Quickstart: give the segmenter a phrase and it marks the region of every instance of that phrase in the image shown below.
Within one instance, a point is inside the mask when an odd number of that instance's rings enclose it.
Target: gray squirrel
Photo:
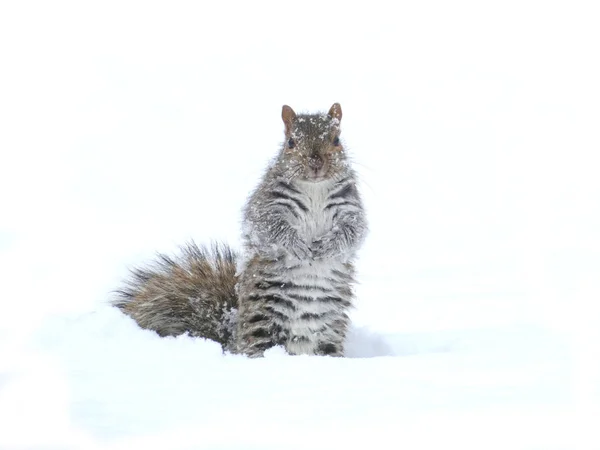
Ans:
[[[367,232],[365,212],[356,184],[356,177],[340,138],[341,106],[336,102],[326,114],[296,114],[287,104],[281,109],[285,129],[285,141],[243,209],[243,252],[238,255],[225,245],[214,244],[211,248],[198,246],[192,242],[183,247],[178,258],[161,255],[151,266],[135,269],[112,303],[130,316],[143,328],[154,330],[161,336],[175,336],[184,333],[213,340],[221,344],[224,350],[254,357],[275,346],[283,346],[289,354],[344,356],[343,346],[349,322],[347,311],[352,307],[354,275],[353,262]]]

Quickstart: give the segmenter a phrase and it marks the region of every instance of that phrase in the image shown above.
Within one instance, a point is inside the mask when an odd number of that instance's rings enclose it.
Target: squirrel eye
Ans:
[[[340,141],[339,137],[335,137],[333,141],[333,145],[335,146],[339,146],[340,145]]]
[[[291,138],[290,138],[287,143],[289,148],[294,148],[295,146],[295,141]]]

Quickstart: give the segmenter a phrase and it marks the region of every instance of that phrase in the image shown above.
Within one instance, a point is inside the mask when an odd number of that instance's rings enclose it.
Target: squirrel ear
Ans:
[[[291,107],[285,104],[282,108],[282,118],[285,125],[285,133],[288,134],[291,132],[292,125],[293,121],[296,117],[295,113]]]
[[[341,107],[339,103],[334,103],[331,107],[328,113],[329,116],[336,119],[340,122],[342,118],[342,111]]]

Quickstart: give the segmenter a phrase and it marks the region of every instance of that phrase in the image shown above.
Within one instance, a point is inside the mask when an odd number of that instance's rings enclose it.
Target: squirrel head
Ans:
[[[335,179],[342,175],[347,167],[346,155],[340,138],[342,111],[339,103],[334,103],[328,113],[316,114],[296,114],[290,106],[284,105],[282,109],[282,117],[285,127],[285,139],[279,161],[289,179],[298,179],[303,181],[318,182],[331,179]]]

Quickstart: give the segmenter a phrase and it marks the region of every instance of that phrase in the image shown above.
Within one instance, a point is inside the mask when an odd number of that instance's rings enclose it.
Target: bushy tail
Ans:
[[[123,289],[116,291],[117,297],[112,303],[130,316],[143,328],[154,330],[161,336],[176,336],[187,332],[193,336],[206,338],[219,342],[225,350],[232,342],[237,304],[237,297],[235,292],[236,278],[236,254],[226,245],[213,244],[211,249],[191,242],[180,249],[180,255],[173,258],[160,253],[155,261],[147,267],[133,269]]]

